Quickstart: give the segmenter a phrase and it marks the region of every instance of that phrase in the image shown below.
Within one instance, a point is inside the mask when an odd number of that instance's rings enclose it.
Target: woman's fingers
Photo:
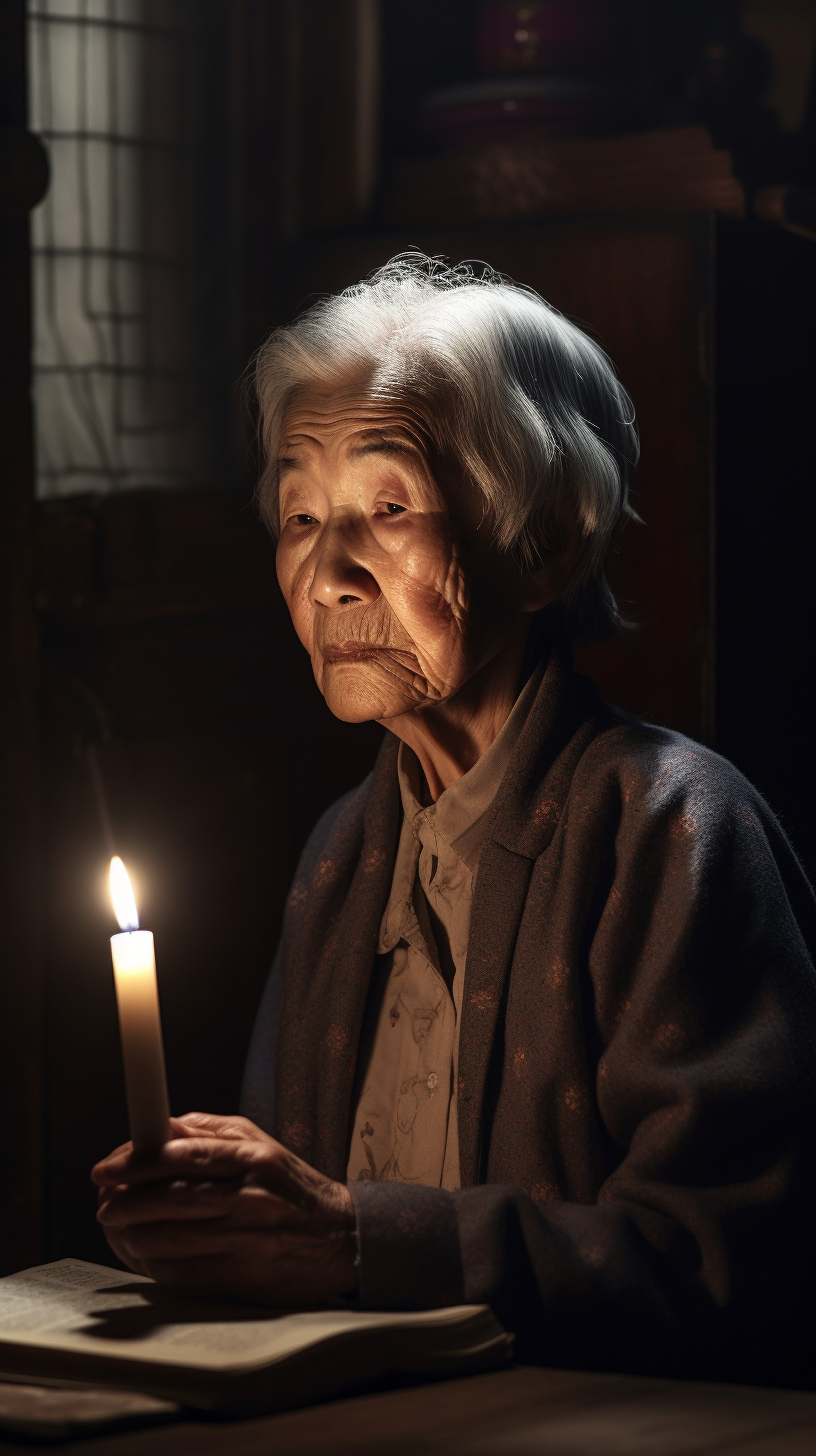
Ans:
[[[171,1140],[155,1153],[136,1155],[118,1150],[96,1166],[92,1173],[93,1181],[101,1186],[122,1184],[135,1185],[185,1177],[224,1178],[246,1174],[258,1166],[259,1162],[270,1156],[267,1147],[254,1141],[219,1139],[209,1136],[193,1136],[189,1130],[185,1136]],[[270,1148],[275,1149],[278,1145],[269,1140]]]
[[[95,1167],[92,1174],[99,1191],[98,1217],[114,1251],[134,1272],[143,1272],[167,1285],[293,1307],[348,1292],[356,1282],[353,1202],[348,1188],[327,1178],[246,1120],[193,1112],[171,1122],[172,1140],[154,1153],[137,1153],[126,1143]]]
[[[144,1276],[148,1275],[148,1270],[142,1262],[132,1256],[120,1229],[105,1228],[105,1236],[110,1247],[117,1258],[135,1273]]]
[[[182,1223],[173,1221],[131,1225],[122,1234],[122,1239],[133,1257],[148,1266],[156,1259],[172,1259],[185,1260],[190,1258],[228,1256],[249,1261],[259,1257],[271,1263],[282,1255],[287,1247],[296,1239],[298,1248],[304,1250],[310,1245],[316,1250],[322,1242],[318,1237],[303,1233],[288,1236],[270,1229],[254,1230],[236,1226],[229,1220],[193,1221]]]
[[[169,1220],[180,1222],[230,1218],[238,1220],[244,1228],[253,1225],[273,1227],[293,1219],[301,1223],[305,1216],[290,1203],[259,1185],[242,1183],[239,1179],[199,1180],[177,1179],[173,1181],[112,1190],[97,1211],[98,1220],[106,1227],[126,1228],[135,1224],[146,1224]]]
[[[131,1142],[123,1144],[94,1166],[91,1175],[93,1181],[100,1186],[152,1181],[169,1175],[168,1171],[179,1156],[179,1143],[192,1142],[203,1145],[210,1141],[220,1141],[226,1148],[235,1150],[238,1145],[258,1149],[263,1146],[274,1148],[280,1146],[247,1119],[195,1112],[170,1119],[171,1140],[161,1148],[151,1152],[135,1152]]]
[[[331,1233],[283,1224],[277,1227],[243,1227],[235,1213],[222,1218],[190,1220],[159,1220],[149,1223],[105,1227],[106,1236],[117,1257],[136,1273],[144,1274],[165,1285],[214,1296],[289,1307],[319,1304],[332,1297],[347,1294],[356,1285],[355,1242],[350,1232]],[[258,1208],[263,1207],[263,1199],[257,1198]]]
[[[97,1218],[106,1226],[124,1227],[134,1223],[148,1223],[167,1218],[182,1220],[222,1217],[233,1210],[240,1185],[239,1179],[209,1180],[193,1180],[177,1179],[172,1181],[108,1190],[106,1198],[102,1189]]]
[[[167,1289],[231,1301],[237,1299],[263,1305],[291,1306],[309,1304],[309,1292],[299,1293],[303,1280],[289,1279],[280,1294],[275,1286],[264,1279],[256,1260],[254,1269],[243,1259],[237,1261],[232,1255],[213,1254],[209,1255],[192,1255],[182,1258],[153,1256],[144,1263],[143,1268],[148,1275]],[[289,1292],[292,1285],[298,1291],[292,1296]]]
[[[165,1287],[182,1291],[189,1290],[198,1295],[205,1294],[235,1298],[235,1279],[231,1259],[198,1256],[183,1259],[155,1257],[144,1266],[145,1273]]]
[[[174,1225],[167,1229],[139,1230],[120,1257],[166,1287],[224,1299],[238,1299],[282,1307],[314,1306],[354,1288],[355,1274],[351,1253],[336,1247],[327,1252],[320,1240],[303,1235],[258,1235],[252,1240],[246,1236],[198,1243],[201,1228],[192,1229],[190,1239],[179,1243],[179,1229]]]

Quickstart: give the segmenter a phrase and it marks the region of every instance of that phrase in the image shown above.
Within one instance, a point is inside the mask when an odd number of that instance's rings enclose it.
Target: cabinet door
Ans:
[[[710,310],[711,228],[705,215],[673,218],[614,217],[567,219],[529,226],[446,229],[322,239],[300,246],[284,273],[277,303],[278,322],[290,317],[316,294],[351,284],[395,254],[414,245],[456,261],[479,258],[535,289],[593,336],[609,354],[635,403],[643,449],[632,500],[644,524],[627,526],[611,564],[611,580],[629,618],[638,624],[629,639],[578,649],[577,664],[596,680],[607,698],[630,710],[709,742],[713,734],[713,490],[711,448],[712,392],[707,363]]]

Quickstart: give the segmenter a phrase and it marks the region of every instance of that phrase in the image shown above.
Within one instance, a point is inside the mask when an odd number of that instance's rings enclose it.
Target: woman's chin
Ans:
[[[333,715],[342,721],[353,722],[378,721],[398,716],[421,706],[421,702],[392,679],[384,676],[383,671],[371,662],[354,662],[345,663],[330,662],[324,665],[321,689],[326,702]]]

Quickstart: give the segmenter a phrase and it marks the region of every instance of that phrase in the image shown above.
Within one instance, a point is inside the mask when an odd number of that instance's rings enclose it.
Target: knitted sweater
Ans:
[[[806,1381],[815,1369],[816,977],[809,948],[816,942],[816,904],[794,854],[767,805],[729,762],[681,735],[628,718],[603,704],[592,684],[572,672],[567,648],[555,648],[494,804],[474,892],[460,1034],[457,1094],[462,1188],[457,1191],[389,1183],[354,1184],[360,1253],[358,1300],[364,1308],[407,1309],[484,1300],[517,1337],[517,1357],[550,1364],[788,1383]],[[304,851],[288,902],[281,943],[258,1016],[246,1072],[242,1111],[325,1174],[345,1179],[359,1040],[402,819],[396,772],[397,740],[388,736],[370,778],[325,813]]]

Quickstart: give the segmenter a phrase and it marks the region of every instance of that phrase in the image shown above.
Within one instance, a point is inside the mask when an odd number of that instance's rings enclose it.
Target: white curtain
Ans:
[[[191,24],[196,10],[184,0],[29,0],[29,125],[42,136],[51,158],[50,191],[32,215],[34,318],[34,375],[38,492],[41,497],[183,485],[209,474],[196,399],[195,252],[190,86]]]

